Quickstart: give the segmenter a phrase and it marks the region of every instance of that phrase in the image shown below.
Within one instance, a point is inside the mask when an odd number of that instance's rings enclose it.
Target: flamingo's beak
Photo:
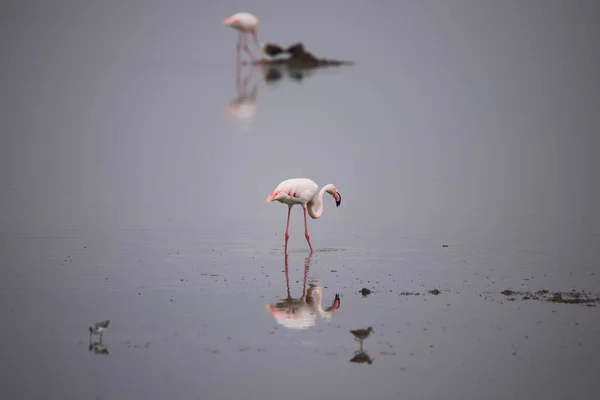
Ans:
[[[276,200],[278,198],[282,191],[280,190],[278,190],[274,192],[268,197],[267,198],[267,202],[270,202]]]
[[[335,197],[336,206],[338,207],[342,204],[341,203],[342,198],[340,193],[338,192],[337,191],[334,197]]]

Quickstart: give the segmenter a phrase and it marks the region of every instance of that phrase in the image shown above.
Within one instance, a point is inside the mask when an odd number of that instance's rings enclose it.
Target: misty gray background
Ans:
[[[417,278],[426,286],[445,285],[454,292],[469,278],[475,298],[491,284],[475,271],[495,272],[496,293],[528,276],[547,279],[538,284],[551,290],[600,290],[597,271],[600,248],[598,172],[600,168],[600,51],[598,46],[600,7],[596,1],[521,0],[381,1],[28,1],[3,1],[0,7],[0,243],[3,343],[13,347],[2,370],[2,387],[14,398],[46,397],[101,398],[170,396],[216,398],[287,396],[299,399],[304,380],[329,398],[396,398],[402,392],[417,398],[457,395],[463,398],[497,398],[594,393],[598,388],[592,374],[557,378],[553,362],[594,369],[598,358],[577,358],[593,349],[579,346],[599,333],[596,308],[529,305],[526,315],[512,316],[508,305],[463,302],[449,321],[463,321],[473,337],[461,331],[452,347],[465,358],[472,342],[495,331],[486,323],[478,332],[473,318],[487,315],[525,327],[540,315],[555,319],[544,345],[529,347],[529,359],[514,367],[491,346],[486,348],[502,368],[486,371],[487,362],[476,358],[467,368],[488,372],[475,383],[446,375],[437,367],[454,365],[454,355],[415,363],[375,354],[377,361],[359,372],[344,354],[340,363],[297,357],[306,350],[279,349],[249,363],[251,384],[216,384],[224,374],[242,379],[244,362],[236,352],[207,361],[203,348],[227,348],[224,335],[257,326],[248,336],[252,349],[266,347],[273,324],[263,304],[285,293],[282,249],[286,207],[264,201],[281,180],[308,176],[321,186],[333,182],[344,197],[340,209],[327,196],[322,219],[308,222],[314,247],[340,250],[321,254],[313,269],[317,275],[331,275],[324,302],[330,302],[337,291],[345,295],[339,314],[324,333],[305,333],[322,346],[337,346],[339,335],[352,344],[347,331],[369,323],[389,342],[384,325],[444,321],[446,299],[432,312],[422,300],[402,312],[396,310],[398,298],[376,297],[368,304],[354,294],[368,281],[398,273],[393,290],[419,289]],[[355,66],[315,71],[299,83],[286,78],[268,86],[256,70],[252,80],[259,85],[254,119],[241,123],[227,113],[228,102],[237,97],[235,51],[237,33],[220,22],[237,11],[251,11],[260,17],[260,39],[285,45],[300,41],[316,56],[355,61]],[[204,262],[217,272],[228,271],[231,287],[216,279],[207,283],[201,296],[197,287],[170,290],[190,299],[189,308],[166,317],[158,305],[129,295],[145,284],[160,289],[180,271],[190,274]],[[151,336],[193,316],[213,322],[213,345],[200,344],[200,353],[161,348]],[[102,365],[85,351],[87,324],[124,313],[106,336],[120,349]],[[294,269],[302,269],[306,246],[300,209],[294,208],[290,230]],[[154,342],[147,360],[125,355],[130,332]],[[570,318],[581,318],[585,337],[565,344]],[[38,386],[27,384],[31,356],[38,360],[37,374],[49,380]],[[58,268],[67,254],[80,258],[77,271]],[[241,307],[246,319],[221,320],[220,315]],[[297,380],[283,378],[284,365],[296,366]],[[271,374],[284,382],[274,387],[260,385]],[[134,367],[156,363],[157,370],[145,375]],[[398,385],[398,374],[412,371],[418,374]],[[453,252],[441,257],[441,243],[449,243]],[[149,268],[133,272],[129,268],[145,261]],[[110,294],[98,283],[106,278],[112,285]],[[114,384],[112,374],[132,379]],[[178,335],[181,347],[195,343]],[[258,365],[274,368],[261,376]],[[172,356],[169,367],[156,361]]]

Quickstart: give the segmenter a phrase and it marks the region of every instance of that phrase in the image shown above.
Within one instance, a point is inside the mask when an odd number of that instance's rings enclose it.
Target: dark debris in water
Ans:
[[[600,303],[600,294],[592,295],[594,294],[589,294],[584,291],[579,292],[575,290],[568,292],[551,292],[545,289],[539,290],[535,292],[525,291],[515,291],[510,289],[506,289],[500,293],[508,297],[510,301],[515,301],[519,297],[523,300],[535,300],[546,301],[555,303],[570,304],[583,304],[592,307],[599,303]]]
[[[403,291],[399,293],[399,295],[404,296],[416,296],[425,295],[426,293],[437,296],[443,292],[438,289],[436,288],[437,289],[427,290],[429,291],[423,293],[417,292]]]
[[[424,295],[425,293],[415,292],[405,291],[403,291],[399,293],[399,295],[404,296],[417,296]],[[442,293],[443,292],[436,288],[428,291],[426,293],[431,294],[436,296]]]
[[[330,252],[345,251],[345,249],[343,248],[322,248],[317,251],[322,252]]]
[[[372,291],[366,288],[362,288],[360,291],[360,293],[361,293],[363,297],[365,297],[371,294],[372,292]]]

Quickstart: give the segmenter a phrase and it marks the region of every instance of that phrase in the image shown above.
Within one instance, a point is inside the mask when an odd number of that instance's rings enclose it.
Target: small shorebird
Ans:
[[[89,329],[90,335],[90,339],[92,334],[96,335],[100,335],[100,340],[102,339],[102,335],[104,331],[106,331],[110,323],[110,320],[106,320],[104,321],[98,322],[91,325],[90,325]]]
[[[373,328],[369,326],[368,329],[351,330],[350,332],[354,335],[356,339],[362,342],[364,339],[368,338],[369,335],[374,332]]]

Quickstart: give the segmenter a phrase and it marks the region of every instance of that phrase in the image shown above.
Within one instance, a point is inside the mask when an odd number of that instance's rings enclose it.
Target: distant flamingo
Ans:
[[[304,214],[305,234],[311,253],[314,251],[311,244],[307,226],[307,206],[308,208],[308,213],[313,219],[317,219],[321,217],[323,210],[323,194],[326,192],[333,196],[338,208],[341,203],[341,196],[334,184],[326,184],[320,191],[317,197],[318,185],[313,181],[306,178],[295,178],[283,181],[277,186],[272,194],[267,198],[267,202],[278,201],[288,205],[288,212],[285,236],[285,249],[286,253],[289,236],[289,226],[291,210],[294,205],[299,204],[303,207]],[[315,211],[315,201],[317,207]]]
[[[239,12],[223,20],[223,24],[231,27],[239,31],[237,47],[238,61],[241,48],[243,47],[254,63],[261,63],[261,61],[255,57],[249,49],[247,39],[248,35],[251,34],[257,46],[262,50],[263,54],[274,56],[284,51],[280,46],[273,44],[264,44],[259,40],[257,31],[259,22],[257,17],[251,13],[243,12]]]

